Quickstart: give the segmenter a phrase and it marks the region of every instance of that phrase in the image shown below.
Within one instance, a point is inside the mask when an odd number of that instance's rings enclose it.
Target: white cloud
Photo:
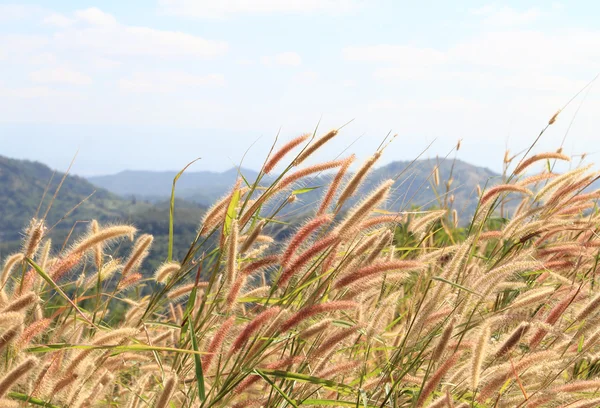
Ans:
[[[40,7],[31,5],[11,4],[0,4],[0,21],[6,21],[22,19],[30,17],[41,12],[42,10]]]
[[[128,78],[124,78],[119,81],[119,87],[123,90],[131,92],[172,92],[182,88],[212,86],[225,86],[225,77],[221,74],[212,74],[203,76],[190,74],[183,72],[166,72],[156,73],[140,72],[134,74]]]
[[[75,85],[81,86],[82,85],[88,85],[92,83],[92,79],[88,76],[82,73],[63,67],[55,67],[39,70],[31,73],[29,77],[33,82],[42,83],[53,83]]]
[[[44,24],[63,28],[71,26],[76,20],[69,18],[62,14],[53,12],[44,18],[42,21]]]
[[[167,57],[184,56],[207,58],[212,58],[224,54],[227,50],[227,43],[219,41],[213,41],[189,34],[173,31],[160,30],[144,27],[117,25],[98,26],[64,31],[54,36],[54,42],[58,47],[91,51],[104,56],[115,55]]]
[[[309,84],[313,83],[317,81],[319,77],[318,73],[314,71],[304,71],[295,75],[293,78],[294,81],[301,84]]]
[[[488,25],[516,25],[530,23],[539,19],[543,14],[539,8],[532,8],[520,11],[506,6],[500,7],[493,5],[488,5],[471,11],[472,14],[483,17],[482,23]]]
[[[74,13],[77,19],[89,24],[94,25],[98,25],[102,26],[107,25],[116,25],[117,22],[115,17],[98,9],[98,8],[93,7],[83,10],[79,10]]]
[[[265,65],[274,65],[293,66],[297,66],[301,65],[302,61],[300,55],[294,52],[285,52],[270,56],[266,56],[261,58],[261,62]]]
[[[45,36],[31,35],[7,34],[9,35],[0,35],[0,59],[7,58],[23,57],[24,56],[29,57],[32,53],[40,50],[48,45],[48,40]]]
[[[348,47],[343,50],[343,56],[346,60],[353,61],[388,62],[407,63],[414,61],[415,63],[428,65],[441,63],[445,61],[447,57],[444,52],[430,48],[422,48],[409,45],[400,45],[380,44],[371,46],[362,46]]]
[[[286,14],[309,13],[319,12],[331,14],[343,13],[357,8],[359,3],[355,0],[235,0],[221,0],[217,1],[209,0],[160,0],[159,3],[160,10],[165,13],[175,15],[187,17],[206,18],[220,18],[232,15],[241,14],[267,15],[272,14]]]
[[[561,92],[568,90],[575,92],[596,72],[600,69],[600,31],[589,31],[573,30],[561,32],[548,33],[530,30],[516,30],[484,33],[443,49],[419,48],[400,44],[396,45],[388,44],[345,48],[342,55],[346,60],[370,63],[374,66],[374,76],[379,80],[396,82],[413,80],[434,81],[461,81],[479,87],[503,87]]]

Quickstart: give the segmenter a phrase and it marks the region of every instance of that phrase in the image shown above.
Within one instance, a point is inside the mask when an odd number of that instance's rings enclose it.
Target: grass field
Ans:
[[[136,233],[134,226],[90,224],[88,232],[56,254],[46,237],[44,220],[33,220],[26,229],[21,251],[3,259],[0,286],[0,407],[303,407],[600,407],[600,294],[596,278],[600,245],[597,203],[600,193],[586,189],[599,175],[590,167],[577,166],[562,174],[552,173],[553,163],[571,159],[559,151],[506,159],[504,182],[493,187],[472,186],[480,198],[476,214],[468,224],[459,222],[451,194],[451,180],[441,180],[434,169],[429,185],[439,193],[439,204],[436,210],[396,212],[386,199],[395,180],[386,180],[356,203],[347,204],[381,154],[381,148],[354,173],[347,172],[354,156],[308,166],[303,162],[338,133],[334,130],[322,136],[305,135],[274,147],[256,181],[242,179],[204,215],[194,242],[182,259],[173,259],[172,238],[167,245],[168,259],[155,271],[144,271],[144,260],[152,249],[153,236]],[[327,170],[335,173],[313,215],[285,242],[274,241],[270,233],[288,204],[303,197],[302,179]],[[122,240],[133,240],[131,252],[124,259],[110,256]],[[507,199],[521,201],[508,217],[499,213]],[[276,176],[270,187],[260,187],[264,175]],[[141,295],[148,284],[158,288],[149,295]]]

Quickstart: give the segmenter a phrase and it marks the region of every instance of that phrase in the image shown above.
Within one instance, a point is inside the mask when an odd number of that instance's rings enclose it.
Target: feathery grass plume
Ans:
[[[301,152],[294,162],[294,165],[299,165],[317,150],[334,137],[338,134],[338,130],[335,129],[330,131],[312,143],[305,149]]]
[[[338,189],[341,184],[348,169],[355,159],[355,155],[353,154],[346,159],[333,179],[330,183],[327,191],[323,198],[323,199],[317,212],[317,215],[321,215],[327,212],[335,196]]]
[[[485,321],[483,324],[478,333],[478,340],[475,348],[472,355],[471,362],[471,388],[474,392],[478,388],[482,364],[487,354],[487,350],[490,337],[490,329],[489,322]]]
[[[30,356],[13,369],[6,374],[0,381],[0,398],[4,397],[10,389],[19,379],[25,375],[39,363],[38,359]]]
[[[39,298],[34,292],[29,292],[25,294],[18,297],[11,302],[7,305],[0,311],[1,313],[14,312],[20,311],[31,307],[38,302]]]
[[[299,337],[306,340],[315,335],[323,331],[331,325],[333,319],[324,319],[303,330],[299,333]]]
[[[67,375],[61,379],[56,382],[55,385],[52,390],[52,394],[55,394],[59,392],[69,385],[73,383],[78,379],[79,375],[79,374],[75,372],[70,372],[72,373],[67,373]]]
[[[437,164],[434,168],[433,176],[434,178],[434,182],[435,186],[439,186],[440,182],[440,178],[439,167]]]
[[[215,356],[218,354],[227,336],[232,327],[235,322],[235,316],[231,316],[224,322],[221,325],[217,330],[214,335],[206,350],[208,354],[204,355],[202,358],[202,365],[205,372],[208,372],[211,366]]]
[[[521,162],[513,172],[516,176],[520,174],[531,165],[541,160],[545,160],[554,159],[559,160],[570,161],[570,157],[565,155],[561,153],[553,152],[546,152],[548,153],[543,153],[535,155]]]
[[[321,378],[331,379],[341,374],[345,374],[349,371],[351,371],[356,369],[363,363],[359,361],[352,361],[346,362],[339,363],[325,370],[320,371],[315,375]]]
[[[4,287],[9,277],[12,270],[16,265],[24,260],[25,256],[21,253],[17,253],[12,255],[7,258],[4,264],[0,281],[0,287]]]
[[[229,310],[233,309],[235,303],[242,288],[246,284],[247,280],[247,276],[241,274],[237,276],[234,282],[230,287],[227,294],[226,301],[227,306]]]
[[[238,242],[239,228],[237,219],[233,219],[231,224],[230,235],[228,239],[226,279],[226,283],[230,285],[235,281],[237,275],[238,269]]]
[[[431,360],[435,362],[440,358],[446,349],[454,328],[455,323],[455,319],[452,318],[442,333],[431,356]]]
[[[556,393],[560,392],[589,391],[598,391],[600,388],[600,380],[580,380],[559,386],[557,386],[552,388],[552,392]]]
[[[530,261],[514,260],[506,264],[496,267],[492,269],[486,274],[478,279],[473,286],[475,291],[478,293],[484,298],[489,295],[496,286],[508,277],[519,272],[530,270],[535,270],[540,268],[540,263],[536,261]]]
[[[557,176],[557,174],[555,173],[542,173],[540,174],[531,176],[517,182],[516,184],[522,186],[526,186],[532,184],[537,184],[538,182],[547,180]]]
[[[11,342],[22,332],[23,324],[21,323],[22,324],[15,325],[11,327],[10,327],[1,334],[0,335],[0,351],[2,350]]]
[[[89,287],[97,284],[98,281],[103,282],[111,278],[113,275],[121,266],[118,260],[113,259],[102,265],[99,271],[91,275],[86,281],[85,286]]]
[[[570,201],[570,197],[572,199],[574,191],[576,193],[582,190],[587,187],[597,178],[597,174],[593,174],[582,178],[572,183],[564,185],[558,189],[547,199],[545,203],[547,207],[556,206],[561,200],[564,202]],[[564,198],[570,195],[567,199]]]
[[[385,231],[381,236],[379,241],[365,260],[363,264],[369,265],[373,263],[381,254],[387,245],[391,242],[393,238],[393,234],[389,231]]]
[[[267,267],[275,265],[279,262],[279,257],[276,255],[269,255],[271,256],[266,256],[261,259],[252,262],[243,267],[240,273],[247,276],[254,272]]]
[[[149,249],[154,239],[152,235],[148,234],[142,234],[136,241],[132,249],[129,257],[121,272],[122,276],[125,278],[131,271],[138,268],[149,253]]]
[[[417,407],[422,407],[428,398],[431,394],[435,390],[445,374],[455,365],[460,358],[462,354],[461,352],[456,352],[446,360],[433,374],[425,384],[423,388],[420,390],[419,397],[416,404]]]
[[[364,242],[356,242],[355,246],[349,246],[346,251],[349,255],[349,259],[353,260],[357,257],[361,256],[375,245],[379,237],[376,231],[370,235],[365,237]]]
[[[284,145],[276,152],[273,155],[267,162],[264,167],[263,172],[268,175],[278,163],[282,160],[285,155],[308,139],[312,135],[307,133],[297,137],[293,139]]]
[[[382,183],[368,196],[361,202],[351,209],[349,213],[346,217],[336,229],[340,235],[348,232],[358,225],[363,219],[367,217],[374,208],[387,198],[390,189],[394,182],[394,180],[390,179]]]
[[[574,302],[576,297],[580,294],[579,289],[574,289],[561,301],[554,306],[550,311],[544,321],[547,325],[553,326],[558,320],[569,306]],[[530,340],[529,345],[531,349],[536,348],[547,334],[548,330],[544,328],[539,328],[534,334]]]
[[[550,181],[535,194],[534,198],[537,202],[548,193],[557,189],[568,183],[572,180],[579,177],[583,173],[587,172],[592,166],[590,165],[579,167],[564,173]]]
[[[568,404],[566,405],[562,405],[561,408],[597,408],[600,404],[600,398],[595,398],[593,399],[587,399]]]
[[[525,187],[518,185],[506,184],[502,184],[493,187],[488,190],[482,197],[480,201],[480,205],[483,205],[500,194],[508,192],[518,192],[523,194],[532,195],[533,193]]]
[[[190,293],[195,287],[199,289],[201,288],[205,288],[208,286],[208,282],[197,282],[199,283],[194,283],[183,285],[173,289],[167,293],[167,298],[171,300],[178,299]]]
[[[281,325],[281,332],[285,332],[296,326],[305,320],[315,315],[328,312],[345,310],[357,308],[360,304],[350,301],[332,301],[330,302],[306,306],[295,313]]]
[[[456,228],[458,227],[458,221],[459,223],[457,211],[458,210],[454,209],[452,211],[452,219],[453,227]]]
[[[409,231],[416,235],[421,235],[431,225],[447,214],[447,210],[435,210],[427,212],[424,216],[414,219],[409,226]]]
[[[333,169],[344,165],[344,164],[347,159],[338,160],[330,161],[324,163],[313,165],[297,171],[285,177],[278,182],[275,186],[274,191],[280,191],[300,179],[315,173]]]
[[[354,194],[368,173],[375,163],[381,156],[381,151],[378,151],[366,161],[352,177],[347,183],[344,189],[339,196],[338,201],[337,208],[340,208],[344,203],[347,200]]]
[[[426,265],[418,261],[404,260],[398,260],[394,261],[389,261],[372,264],[359,269],[356,271],[340,279],[334,284],[334,288],[337,289],[347,286],[359,280],[366,279],[375,275],[387,272],[401,270],[411,270],[424,268]]]
[[[121,291],[125,290],[129,288],[141,280],[142,280],[143,276],[142,274],[138,273],[130,273],[124,278],[120,281],[117,287],[118,290]]]
[[[113,341],[120,341],[134,336],[138,333],[138,329],[130,328],[122,328],[113,330],[105,334],[97,334],[92,340],[91,344],[95,346],[101,346],[109,344]],[[86,349],[79,352],[69,363],[64,372],[69,373],[75,371],[83,361],[95,351],[94,349]]]
[[[45,318],[30,324],[25,327],[17,342],[17,348],[21,349],[28,345],[34,338],[43,332],[49,327],[53,320],[49,318]]]
[[[5,312],[0,315],[0,328],[7,327],[9,327],[13,325],[18,325],[22,324],[25,317],[23,313],[17,312]]]
[[[266,323],[273,319],[280,313],[281,309],[277,306],[273,306],[265,310],[254,317],[250,322],[246,324],[244,328],[236,338],[231,345],[230,354],[232,354],[240,350],[245,343],[249,340],[250,336],[262,327]]]
[[[261,286],[250,290],[247,292],[243,293],[240,297],[241,298],[250,298],[261,297],[265,296],[270,292],[271,288],[271,286]]]
[[[330,222],[332,218],[328,215],[321,215],[311,220],[298,230],[295,235],[291,239],[281,257],[281,264],[285,267],[289,266],[289,264],[294,254],[301,245],[309,236],[313,232],[321,226],[326,223]]]
[[[322,343],[310,354],[311,358],[316,358],[320,357],[324,355],[330,351],[337,345],[338,345],[348,337],[356,333],[357,333],[357,327],[348,327],[350,328],[340,329],[334,334],[330,336]]]
[[[239,252],[243,254],[244,253],[257,241],[257,239],[261,233],[266,223],[265,220],[261,220],[255,227],[250,234],[246,237],[239,250]]]
[[[108,244],[108,243],[125,236],[132,239],[137,230],[135,227],[127,225],[116,225],[118,226],[113,226],[102,229],[97,233],[89,234],[84,238],[74,245],[69,254],[82,254],[99,244]]]
[[[394,215],[388,215],[376,216],[368,218],[361,223],[360,228],[363,229],[367,229],[373,227],[377,225],[386,224],[391,224],[396,225],[406,220],[405,216],[400,214]]]
[[[56,263],[53,264],[49,272],[50,277],[55,281],[59,281],[62,277],[76,267],[82,259],[85,253],[82,252],[71,252],[71,253],[62,258],[59,258]]]
[[[161,283],[165,283],[167,279],[171,278],[171,275],[178,271],[182,266],[177,262],[171,262],[166,262],[160,265],[156,271],[154,276],[156,282]]]
[[[561,113],[562,109],[559,109],[550,119],[548,123],[548,125],[550,125],[554,124],[559,114]]]
[[[582,204],[570,206],[566,206],[559,210],[555,212],[555,216],[566,215],[580,215],[580,214],[598,206],[594,203],[584,203]],[[570,200],[571,204],[574,200]]]
[[[44,220],[38,220],[34,218],[30,221],[29,225],[26,229],[24,234],[26,238],[23,245],[23,253],[26,258],[33,258],[37,252],[42,238],[45,231]]]
[[[588,302],[585,306],[577,315],[574,320],[574,321],[578,322],[582,322],[583,321],[595,311],[600,305],[600,294],[598,294]]]
[[[168,407],[175,390],[177,383],[177,377],[173,374],[171,374],[164,383],[163,391],[161,393],[156,403],[155,408],[166,408]]]
[[[337,243],[339,239],[336,235],[330,235],[313,244],[313,245],[297,257],[287,268],[283,269],[281,274],[277,282],[277,286],[283,286],[304,266],[316,256],[322,252],[329,249]]]
[[[516,362],[510,362],[495,368],[495,369],[484,381],[484,386],[477,397],[478,403],[483,403],[489,399],[509,378],[537,364],[552,361],[556,358],[557,354],[554,350],[545,350],[547,351],[534,352],[524,357],[520,360]]]

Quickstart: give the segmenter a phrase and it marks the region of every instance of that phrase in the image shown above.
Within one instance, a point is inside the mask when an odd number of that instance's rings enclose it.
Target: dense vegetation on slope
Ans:
[[[168,240],[169,220],[169,204],[165,201],[153,204],[138,200],[128,200],[93,185],[84,178],[69,175],[63,180],[63,173],[53,171],[45,165],[38,162],[11,159],[0,156],[0,254],[4,255],[17,249],[21,241],[23,228],[33,216],[43,217],[51,203],[46,219],[47,228],[57,225],[49,232],[56,248],[60,248],[74,227],[73,237],[79,236],[93,218],[103,223],[125,222],[134,224],[140,231],[153,234],[158,242],[164,243]],[[198,204],[176,200],[175,239],[179,248],[188,244],[194,239],[204,208]],[[166,258],[166,251],[158,251],[148,261],[155,266]],[[52,197],[61,185],[55,199]]]

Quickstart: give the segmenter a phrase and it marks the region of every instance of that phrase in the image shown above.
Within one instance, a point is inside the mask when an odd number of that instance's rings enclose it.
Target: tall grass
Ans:
[[[6,258],[0,278],[0,406],[90,407],[94,406],[154,407],[490,407],[597,406],[600,393],[600,293],[597,288],[600,219],[596,204],[600,193],[584,190],[599,175],[588,168],[576,168],[560,176],[545,170],[536,178],[522,174],[538,162],[569,158],[558,152],[524,158],[503,184],[483,189],[473,221],[457,235],[458,216],[449,199],[441,210],[398,213],[386,210],[386,198],[394,182],[386,180],[358,202],[351,199],[381,151],[353,174],[346,174],[351,158],[305,167],[297,166],[338,133],[332,131],[321,138],[303,136],[273,151],[256,181],[242,179],[204,217],[185,259],[169,259],[156,271],[144,270],[144,261],[153,244],[151,235],[136,236],[134,227],[91,224],[88,234],[58,253],[51,252],[43,220],[34,220],[25,231],[23,250]],[[306,189],[296,189],[305,178],[328,168],[338,172],[320,205],[286,242],[277,242],[268,235],[286,207]],[[506,197],[522,201],[508,220],[496,216]],[[129,239],[135,242],[126,259],[110,256],[116,242]],[[263,186],[263,175],[284,168],[269,186]],[[116,321],[110,308],[126,308],[124,318]],[[140,286],[153,286],[153,293],[141,296]],[[432,186],[440,184],[438,172],[432,171]]]

